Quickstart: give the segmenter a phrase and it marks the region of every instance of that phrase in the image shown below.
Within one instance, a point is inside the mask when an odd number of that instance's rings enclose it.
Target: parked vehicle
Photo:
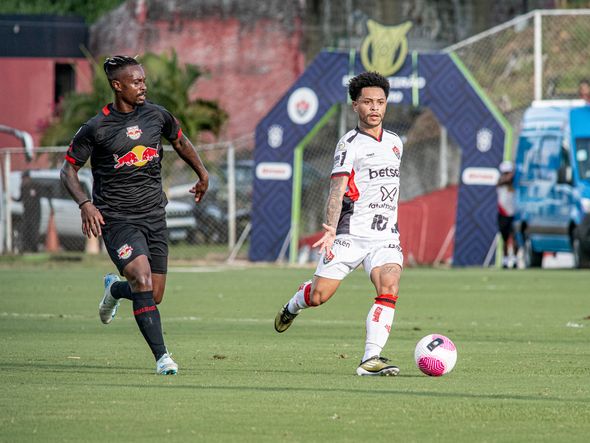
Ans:
[[[519,243],[524,246],[525,266],[530,267],[541,267],[544,252],[573,252],[575,267],[590,268],[590,106],[585,106],[579,101],[541,101],[535,103],[524,113],[515,162],[515,193],[516,203],[515,230]]]
[[[169,197],[187,204],[191,205],[193,218],[196,224],[196,227],[189,241],[197,243],[224,243],[228,241],[229,231],[229,224],[227,190],[219,176],[209,173],[209,188],[202,201],[197,204],[194,203],[194,195],[188,191],[195,183],[188,183],[171,187],[166,191]],[[236,197],[242,204],[236,205],[236,223],[238,234],[242,231],[250,219],[250,198],[245,204],[242,198]]]
[[[64,250],[84,250],[86,242],[81,230],[80,210],[60,182],[60,169],[28,170],[28,175],[39,191],[38,196],[40,203],[40,221],[38,225],[38,242],[43,244],[48,228],[49,215],[52,207],[54,212],[54,221],[60,244]],[[187,240],[193,237],[196,223],[192,213],[192,205],[170,199],[166,208],[166,218],[170,241]],[[24,207],[21,194],[22,171],[13,171],[10,176],[11,207],[13,230],[13,244],[16,252],[22,251],[24,242]],[[80,169],[78,176],[86,193],[90,198],[92,187],[92,175],[88,169]]]

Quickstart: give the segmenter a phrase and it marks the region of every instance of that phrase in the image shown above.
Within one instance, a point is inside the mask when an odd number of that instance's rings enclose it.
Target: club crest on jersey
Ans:
[[[396,147],[398,146],[394,146],[392,149],[397,158],[400,159],[401,157],[400,150]]]
[[[133,140],[138,140],[142,134],[142,130],[137,125],[135,126],[127,127],[126,129],[126,133],[129,138]]]
[[[127,244],[124,244],[124,245],[117,249],[117,252],[119,259],[123,260],[128,259],[131,255],[133,251],[133,248]]]
[[[324,256],[323,261],[324,264],[327,264],[332,261],[334,257],[334,253],[330,251],[331,252],[327,252]]]

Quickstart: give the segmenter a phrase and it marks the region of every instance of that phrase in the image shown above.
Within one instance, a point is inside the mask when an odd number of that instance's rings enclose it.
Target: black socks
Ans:
[[[133,300],[133,294],[130,287],[129,283],[126,281],[119,281],[113,283],[110,288],[111,295],[117,300],[122,298],[130,300]]]
[[[157,361],[161,356],[167,352],[164,342],[161,324],[160,315],[156,305],[153,299],[153,291],[131,293],[133,302],[133,313],[139,328]],[[113,293],[113,297],[117,298]],[[130,285],[126,284],[127,288]]]

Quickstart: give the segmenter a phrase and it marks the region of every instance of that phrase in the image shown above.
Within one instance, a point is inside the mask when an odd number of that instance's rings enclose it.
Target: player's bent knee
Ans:
[[[127,277],[130,284],[134,292],[152,291],[152,281],[150,272],[139,272]]]
[[[325,298],[322,296],[322,292],[316,289],[311,292],[310,301],[309,306],[314,307],[315,307],[319,306],[325,302]]]

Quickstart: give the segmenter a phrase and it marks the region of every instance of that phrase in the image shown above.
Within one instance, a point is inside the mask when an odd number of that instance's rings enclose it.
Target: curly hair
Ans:
[[[390,88],[389,81],[382,75],[376,72],[364,72],[352,78],[348,84],[348,90],[350,97],[355,102],[361,94],[362,89],[366,87],[378,87],[383,89],[386,97],[388,97]]]
[[[118,72],[125,67],[130,66],[141,65],[135,58],[127,56],[119,55],[111,57],[107,57],[103,65],[104,70],[109,82],[115,79]]]

